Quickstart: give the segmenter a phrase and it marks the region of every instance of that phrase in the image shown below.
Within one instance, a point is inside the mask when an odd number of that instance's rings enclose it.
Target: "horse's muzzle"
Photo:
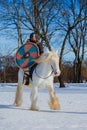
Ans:
[[[55,71],[55,76],[60,76],[61,72],[60,70],[56,72]]]

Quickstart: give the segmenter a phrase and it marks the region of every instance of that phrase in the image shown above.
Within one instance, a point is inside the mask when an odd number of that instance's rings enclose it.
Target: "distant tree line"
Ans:
[[[19,69],[14,61],[14,57],[10,56],[11,57],[7,56],[3,56],[5,57],[0,57],[0,59],[3,59],[1,60],[0,61],[0,82],[3,83],[8,83],[8,82],[12,83],[16,83],[18,80],[18,71]],[[69,83],[73,83],[75,82],[74,77],[74,66],[73,62],[67,61],[65,61],[65,63],[64,61],[62,65],[63,69],[63,73],[62,71],[63,77],[62,75],[63,81],[64,83],[68,82]],[[83,66],[82,64],[82,73],[80,83],[87,82],[87,62],[84,62]],[[54,82],[59,82],[58,78],[56,76],[54,79]]]
[[[4,0],[0,0],[0,19],[1,23],[0,26],[0,31],[6,30],[6,31],[11,33],[7,33],[5,34],[13,36],[12,35],[18,39],[18,47],[19,47],[24,44],[24,42],[29,33],[33,31],[38,34],[38,42],[40,42],[46,46],[49,50],[53,50],[51,44],[50,44],[53,38],[55,42],[53,43],[56,48],[60,48],[58,47],[61,46],[60,51],[60,64],[61,74],[59,78],[58,79],[60,83],[60,87],[65,87],[64,83],[63,76],[64,75],[63,58],[66,47],[68,48],[67,51],[72,51],[74,55],[73,68],[74,73],[73,71],[74,76],[73,78],[74,82],[80,82],[82,77],[82,67],[84,60],[84,58],[87,52],[85,49],[87,46],[87,0],[43,0]]]

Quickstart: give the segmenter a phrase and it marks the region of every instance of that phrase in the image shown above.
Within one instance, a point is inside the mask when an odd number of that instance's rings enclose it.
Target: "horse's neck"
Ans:
[[[38,73],[41,74],[46,75],[50,73],[52,71],[51,68],[50,62],[44,62],[46,63],[42,63],[38,64],[37,69]]]

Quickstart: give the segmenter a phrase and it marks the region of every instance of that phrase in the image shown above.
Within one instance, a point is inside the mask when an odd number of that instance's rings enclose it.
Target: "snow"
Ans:
[[[5,83],[1,83],[0,86],[0,130],[56,130],[87,130],[87,85],[86,83],[82,84],[66,84],[66,88],[59,88],[59,84],[57,83],[54,84],[55,88],[55,91],[60,103],[61,109],[60,111],[51,110],[48,105],[49,95],[47,90],[39,90],[38,99],[38,105],[40,109],[39,111],[31,111],[29,110],[30,102],[30,95],[31,89],[27,88],[24,88],[24,92],[23,97],[24,101],[22,106],[18,107],[13,106],[17,84],[13,84],[11,83],[7,84]]]

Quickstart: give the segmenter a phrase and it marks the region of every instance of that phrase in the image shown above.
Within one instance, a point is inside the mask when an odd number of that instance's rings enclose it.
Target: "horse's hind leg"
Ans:
[[[37,110],[39,109],[36,104],[37,102],[38,89],[39,88],[36,87],[32,88],[32,89],[30,97],[31,101],[31,105],[30,110],[34,110],[32,111]]]
[[[48,103],[51,109],[58,110],[60,110],[60,105],[58,99],[55,94],[54,89],[52,86],[50,87],[49,88],[50,99],[51,99]]]
[[[22,104],[23,101],[22,97],[23,99],[22,95],[23,97],[23,70],[19,70],[18,75],[18,86],[17,86],[15,98],[14,105],[19,106]]]

